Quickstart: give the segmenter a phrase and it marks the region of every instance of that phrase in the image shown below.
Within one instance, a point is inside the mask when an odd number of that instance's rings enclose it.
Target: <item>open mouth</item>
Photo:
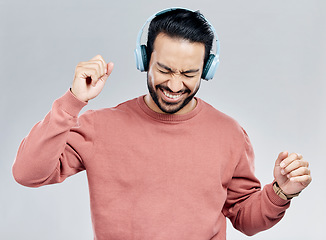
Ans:
[[[166,103],[175,103],[173,104],[180,102],[184,94],[184,92],[180,93],[180,92],[178,93],[174,93],[166,90],[162,88],[159,88],[159,90],[163,93],[161,94],[163,99]]]
[[[181,93],[177,94],[173,94],[168,92],[164,90],[162,90],[163,94],[167,97],[171,99],[177,99],[181,97],[183,95]]]

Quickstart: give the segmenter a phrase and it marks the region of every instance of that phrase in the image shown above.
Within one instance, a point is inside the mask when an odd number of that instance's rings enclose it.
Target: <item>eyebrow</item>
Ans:
[[[166,70],[174,73],[176,71],[174,71],[169,67],[159,62],[157,62],[157,65]],[[179,73],[184,74],[191,73],[195,73],[199,72],[200,69],[191,69],[186,71],[182,71]]]

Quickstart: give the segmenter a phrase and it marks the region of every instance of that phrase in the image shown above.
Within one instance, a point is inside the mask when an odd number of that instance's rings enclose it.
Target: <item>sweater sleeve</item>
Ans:
[[[92,151],[92,145],[93,127],[91,115],[91,111],[87,112],[78,118],[79,111],[87,104],[79,100],[69,91],[53,103],[51,111],[47,114],[45,118],[34,126],[26,138],[24,138],[19,147],[15,161],[12,168],[13,175],[16,181],[24,186],[37,187],[44,185],[62,182],[68,177],[85,169],[83,162],[83,158],[90,158]]]
[[[223,211],[224,215],[230,219],[234,227],[245,234],[250,236],[262,231],[270,228],[280,221],[284,215],[286,210],[289,206],[290,202],[282,199],[276,195],[272,187],[272,184],[267,184],[262,190],[259,181],[254,175],[254,153],[249,139],[245,131],[243,129],[244,137],[244,149],[234,173],[233,177],[229,185],[227,193],[227,200],[224,206]]]

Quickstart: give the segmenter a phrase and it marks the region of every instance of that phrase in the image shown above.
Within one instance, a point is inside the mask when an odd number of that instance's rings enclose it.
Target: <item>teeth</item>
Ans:
[[[174,95],[173,95],[165,91],[162,92],[168,97],[172,99],[176,99],[180,97],[181,95],[182,94]]]

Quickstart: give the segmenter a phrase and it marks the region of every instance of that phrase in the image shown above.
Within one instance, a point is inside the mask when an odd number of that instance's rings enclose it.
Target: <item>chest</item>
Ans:
[[[207,192],[217,189],[226,188],[228,183],[232,177],[235,166],[236,158],[234,147],[231,140],[217,130],[195,126],[189,127],[177,125],[160,125],[147,127],[135,124],[134,126],[126,126],[125,128],[111,129],[103,132],[103,136],[101,136],[94,146],[96,149],[94,157],[86,163],[86,167],[89,177],[94,177],[99,178],[107,184],[116,184],[121,187],[134,188],[140,187],[147,188],[161,186],[167,189],[178,191],[177,189],[188,189]]]

